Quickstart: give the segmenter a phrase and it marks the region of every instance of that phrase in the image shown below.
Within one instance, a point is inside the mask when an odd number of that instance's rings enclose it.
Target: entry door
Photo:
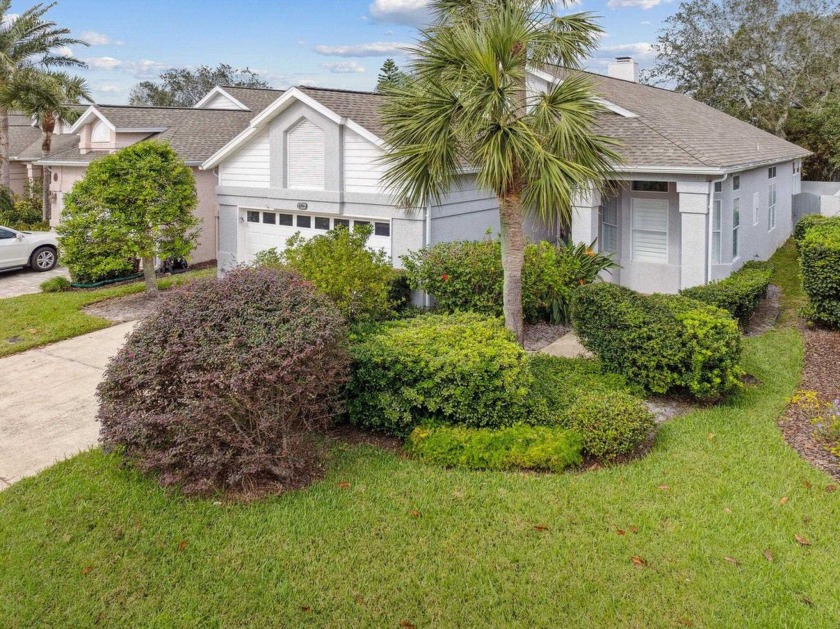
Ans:
[[[28,246],[24,241],[18,240],[16,232],[9,230],[0,227],[0,267],[8,267],[21,266],[27,264],[27,260]]]

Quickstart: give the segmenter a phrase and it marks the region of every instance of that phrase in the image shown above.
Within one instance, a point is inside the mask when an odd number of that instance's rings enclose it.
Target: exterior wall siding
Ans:
[[[345,191],[350,192],[355,192],[377,194],[383,194],[384,190],[381,184],[381,178],[387,168],[378,161],[383,153],[381,149],[353,131],[346,130],[344,134],[344,171]]]
[[[221,185],[231,185],[253,187],[270,187],[270,150],[269,133],[267,129],[259,134],[250,142],[229,159],[222,163],[219,168],[219,177]]]
[[[298,122],[286,132],[286,145],[287,163],[286,184],[288,188],[302,190],[323,190],[325,185],[325,140],[323,130],[313,122],[304,118]]]

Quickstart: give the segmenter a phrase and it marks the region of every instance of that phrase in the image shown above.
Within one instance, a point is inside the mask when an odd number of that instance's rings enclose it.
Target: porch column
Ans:
[[[599,210],[601,203],[601,196],[598,190],[589,190],[576,195],[573,202],[572,215],[571,235],[574,244],[582,242],[588,245],[597,239],[599,234]],[[600,252],[600,243],[596,243],[595,249]]]
[[[685,288],[705,284],[707,279],[708,249],[708,239],[709,184],[705,182],[677,182],[677,190],[679,198],[679,208],[681,223],[680,288]]]

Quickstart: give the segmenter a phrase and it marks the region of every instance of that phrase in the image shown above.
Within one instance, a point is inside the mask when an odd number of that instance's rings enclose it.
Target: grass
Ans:
[[[188,500],[160,489],[153,481],[119,465],[118,457],[94,449],[0,492],[0,626],[261,626],[616,627],[835,627],[840,617],[840,569],[837,524],[840,519],[840,493],[827,493],[830,478],[805,464],[783,441],[774,423],[799,381],[803,356],[801,337],[793,325],[745,340],[744,366],[760,382],[720,406],[699,410],[665,424],[650,455],[627,465],[574,474],[491,473],[439,469],[368,446],[335,445],[325,478],[308,489],[246,505],[209,500]]]
[[[52,293],[40,293],[24,295],[0,300],[0,357],[108,327],[113,324],[104,318],[88,315],[81,311],[83,307],[104,300],[142,292],[145,285],[140,281],[105,288]],[[216,269],[207,269],[159,279],[158,288],[165,289],[197,278],[214,276]],[[13,343],[8,339],[20,339]]]
[[[796,323],[800,312],[807,302],[807,297],[803,290],[797,250],[793,239],[789,239],[783,246],[776,251],[771,260],[775,267],[774,273],[771,279],[771,283],[780,287],[783,293],[782,308],[779,319],[779,326],[786,326]]]

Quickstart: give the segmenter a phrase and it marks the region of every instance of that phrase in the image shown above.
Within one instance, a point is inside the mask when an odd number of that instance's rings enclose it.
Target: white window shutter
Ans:
[[[325,186],[325,143],[322,129],[307,119],[303,119],[287,132],[287,184],[289,189],[323,190]]]

